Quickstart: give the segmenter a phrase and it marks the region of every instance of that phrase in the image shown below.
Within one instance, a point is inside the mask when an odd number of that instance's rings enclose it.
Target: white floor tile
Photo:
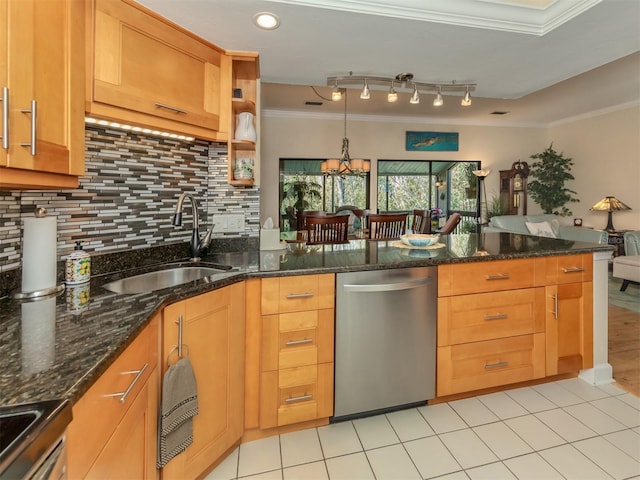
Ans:
[[[557,384],[586,401],[589,401],[607,397],[610,395],[606,392],[590,384],[579,378],[568,379],[555,382]]]
[[[239,454],[238,477],[253,475],[260,473],[267,472],[281,468],[280,445],[278,436],[274,436],[241,444]]]
[[[324,426],[317,429],[325,458],[329,458],[341,455],[362,451],[362,447],[352,423],[353,422],[347,421]]]
[[[640,432],[629,429],[605,435],[604,438],[633,458],[640,459]]]
[[[324,461],[320,461],[291,467],[283,469],[283,474],[284,480],[329,480],[326,466]]]
[[[513,390],[505,391],[506,394],[531,413],[557,408],[557,406],[542,395],[530,387],[526,387]]]
[[[283,480],[283,474],[281,469],[272,471],[260,473],[255,475],[252,475],[244,477],[237,477],[243,480]]]
[[[372,450],[368,450],[366,454],[371,466],[377,480],[395,480],[399,479],[408,480],[422,480],[422,478],[414,465],[405,449],[401,444],[397,444]]]
[[[636,475],[640,475],[640,463],[601,437],[597,437],[573,443],[573,446],[583,453],[587,457],[614,478],[620,480]]]
[[[211,472],[206,476],[204,480],[234,480],[237,476],[238,464],[239,446]]]
[[[530,454],[505,460],[504,463],[516,476],[520,480],[562,480],[563,476],[548,463],[537,453]]]
[[[557,434],[535,417],[531,415],[530,416],[520,417],[505,420],[504,423],[526,442],[530,446],[535,450],[553,447],[566,442]]]
[[[503,463],[498,462],[466,470],[467,475],[469,476],[471,480],[518,480]]]
[[[587,458],[580,452],[571,445],[564,445],[539,452],[540,455],[568,480],[603,480],[613,478]]]
[[[629,428],[640,426],[640,410],[638,410],[626,403],[619,397],[608,397],[606,398],[590,402],[591,404],[608,415],[614,418]]]
[[[618,396],[619,399],[631,406],[637,410],[640,410],[640,397],[634,395],[629,393],[625,393],[625,394]]]
[[[283,468],[323,460],[323,455],[317,432],[314,428],[294,432],[280,435],[280,441],[282,460],[282,464]]]
[[[626,390],[622,389],[621,387],[614,383],[609,383],[611,384],[598,385],[597,389],[598,388],[613,396],[621,395],[627,393]]]
[[[408,441],[435,435],[435,433],[425,420],[423,416],[414,408],[411,409],[403,410],[387,414],[387,418],[401,441],[405,442]]]
[[[418,410],[436,433],[443,433],[461,429],[468,428],[466,424],[448,404],[442,403],[443,404],[430,405],[418,408]]]
[[[565,389],[555,382],[547,383],[533,386],[532,388],[555,404],[560,407],[578,404],[585,401],[578,396]]]
[[[461,467],[442,442],[438,437],[433,436],[404,443],[404,445],[410,456],[423,478],[430,478],[462,470]]]
[[[597,433],[590,429],[570,415],[561,408],[537,413],[535,416],[568,442],[571,442],[586,439],[597,435]]]
[[[494,462],[498,460],[496,456],[480,439],[471,429],[467,429],[454,432],[446,433],[438,436],[452,454],[458,463],[465,469]]]
[[[565,410],[588,427],[601,435],[625,429],[625,426],[616,420],[589,403],[584,403],[582,404],[565,407]]]
[[[331,458],[326,460],[327,469],[331,480],[375,480],[375,477],[371,469],[367,458],[363,452]]]
[[[499,459],[505,459],[533,452],[532,449],[508,427],[501,422],[484,425],[472,428],[481,439],[493,452]]]
[[[460,472],[457,472],[438,477],[437,480],[469,480],[469,478],[467,474],[463,471],[458,471]]]
[[[477,398],[474,397],[450,402],[448,403],[470,427],[495,422],[499,420],[499,418]]]
[[[505,393],[503,391],[477,397],[477,398],[493,412],[497,416],[501,419],[511,418],[528,414],[529,412],[523,407]]]
[[[396,444],[401,442],[391,426],[385,415],[378,415],[362,419],[354,420],[353,423],[361,443],[365,450]]]

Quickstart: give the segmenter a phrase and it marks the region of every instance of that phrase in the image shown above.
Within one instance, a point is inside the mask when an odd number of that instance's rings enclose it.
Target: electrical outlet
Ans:
[[[234,233],[243,232],[245,228],[244,226],[245,222],[244,214],[221,214],[217,215],[213,215],[214,233],[232,232]]]

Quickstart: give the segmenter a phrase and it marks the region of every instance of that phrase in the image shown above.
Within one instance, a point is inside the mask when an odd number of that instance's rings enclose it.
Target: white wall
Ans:
[[[519,159],[526,161],[531,154],[539,152],[548,146],[547,131],[543,128],[505,127],[488,127],[461,125],[446,125],[411,123],[397,123],[388,118],[365,121],[348,116],[347,133],[350,140],[350,152],[353,157],[366,158],[373,160],[381,159],[452,160],[481,160],[483,168],[490,168],[493,172],[486,180],[487,194],[497,193],[499,188],[498,170],[510,169],[512,163]],[[261,120],[261,221],[271,216],[275,220],[278,216],[278,159],[283,158],[326,158],[339,156],[344,132],[344,120],[342,116],[331,118],[316,118],[287,116],[279,113],[263,112]],[[459,132],[459,152],[405,152],[405,131],[419,131]],[[530,205],[530,213],[538,213],[537,205]],[[372,204],[375,198],[375,192],[371,192]],[[372,173],[376,168],[375,160],[372,164]]]
[[[640,105],[632,106],[605,113],[598,113],[545,128],[521,127],[492,127],[411,123],[398,123],[389,118],[362,119],[349,116],[347,126],[351,156],[373,159],[481,160],[483,168],[491,168],[492,174],[485,180],[489,198],[499,190],[499,170],[509,169],[515,160],[531,162],[530,155],[541,152],[553,142],[553,149],[573,159],[572,173],[576,179],[566,185],[576,192],[580,202],[567,205],[577,217],[583,218],[585,225],[603,229],[606,224],[606,213],[588,211],[592,205],[606,195],[614,195],[634,210],[614,213],[614,226],[618,229],[640,229]],[[342,116],[327,118],[296,116],[272,112],[263,112],[261,123],[261,221],[270,216],[276,219],[278,215],[278,159],[283,158],[325,158],[339,156],[344,125]],[[405,152],[405,134],[407,130],[428,131],[459,132],[459,152]],[[540,207],[529,198],[528,214],[542,213]],[[375,199],[375,192],[371,192],[372,204]],[[377,168],[374,160],[371,171]]]
[[[566,186],[576,191],[580,202],[569,205],[576,217],[582,217],[585,225],[601,229],[605,227],[607,222],[607,214],[603,212],[593,212],[588,209],[602,198],[611,195],[628,205],[632,210],[613,213],[613,226],[619,230],[631,229],[640,231],[640,105],[630,107],[577,120],[550,127],[548,133],[549,143],[553,141],[553,149],[573,159],[574,166],[572,170],[575,180]]]

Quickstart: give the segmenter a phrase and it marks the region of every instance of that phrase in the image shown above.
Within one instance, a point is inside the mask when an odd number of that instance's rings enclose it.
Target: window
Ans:
[[[303,210],[318,210],[334,212],[338,206],[349,205],[364,209],[369,208],[369,174],[363,177],[350,175],[344,177],[334,176],[324,176],[320,169],[323,159],[280,159],[280,210],[281,222],[280,227],[282,231],[296,230],[298,213]]]

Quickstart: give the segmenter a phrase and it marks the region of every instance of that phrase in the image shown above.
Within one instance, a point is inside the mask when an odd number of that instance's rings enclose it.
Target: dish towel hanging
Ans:
[[[159,442],[157,466],[161,469],[174,457],[185,450],[193,442],[193,417],[198,414],[197,389],[195,375],[188,357],[184,357],[169,367],[164,375],[162,393],[162,405],[159,423]]]

